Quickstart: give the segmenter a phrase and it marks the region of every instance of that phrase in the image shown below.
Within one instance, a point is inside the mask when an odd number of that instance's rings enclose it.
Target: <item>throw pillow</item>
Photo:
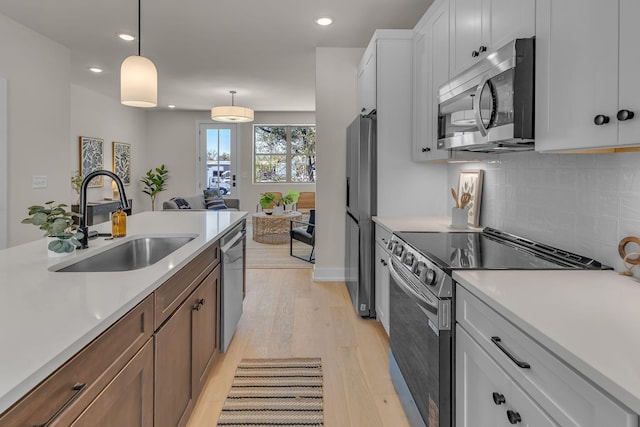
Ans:
[[[191,209],[190,205],[188,203],[185,199],[177,197],[175,197],[170,200],[172,201],[177,205],[178,209]]]
[[[205,199],[205,203],[206,209],[211,210],[226,210],[227,208],[223,198],[219,196],[217,197],[216,197]]]

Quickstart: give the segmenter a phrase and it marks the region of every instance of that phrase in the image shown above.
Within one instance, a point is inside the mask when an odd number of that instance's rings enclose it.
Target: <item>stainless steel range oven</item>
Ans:
[[[455,375],[454,369],[455,339],[455,284],[452,278],[453,270],[486,269],[512,269],[535,270],[570,269],[610,269],[595,260],[493,229],[487,228],[480,233],[461,232],[455,233],[403,232],[394,234],[388,245],[391,252],[389,265],[390,277],[390,371],[393,382],[412,427],[451,427],[455,425],[454,415]]]

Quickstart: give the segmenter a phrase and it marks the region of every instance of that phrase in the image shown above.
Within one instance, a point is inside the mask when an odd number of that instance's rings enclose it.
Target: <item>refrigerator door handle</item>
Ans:
[[[350,203],[350,179],[348,176],[346,179],[346,207],[349,208],[350,206],[349,201]]]

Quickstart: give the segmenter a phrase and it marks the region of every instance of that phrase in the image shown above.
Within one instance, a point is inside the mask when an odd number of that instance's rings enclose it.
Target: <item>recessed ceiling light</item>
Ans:
[[[326,16],[322,16],[324,17],[319,17],[315,19],[315,21],[318,25],[325,26],[331,25],[333,22],[333,18]]]
[[[123,33],[119,33],[118,36],[121,39],[125,41],[133,41],[137,38],[134,36],[129,34]]]
[[[89,70],[95,73],[99,73],[103,72],[103,69],[96,67],[90,67]]]
[[[176,108],[176,106],[171,104],[167,106],[168,108],[172,109]]]

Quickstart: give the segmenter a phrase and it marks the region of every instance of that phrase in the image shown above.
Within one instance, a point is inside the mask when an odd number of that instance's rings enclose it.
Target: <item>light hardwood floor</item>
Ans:
[[[322,357],[324,381],[324,414],[325,426],[332,427],[406,427],[408,423],[388,374],[388,339],[380,323],[370,319],[365,320],[356,315],[344,283],[316,282],[311,281],[312,269],[247,269],[247,291],[243,315],[229,350],[218,358],[190,419],[188,427],[215,426],[238,364],[242,358]]]

